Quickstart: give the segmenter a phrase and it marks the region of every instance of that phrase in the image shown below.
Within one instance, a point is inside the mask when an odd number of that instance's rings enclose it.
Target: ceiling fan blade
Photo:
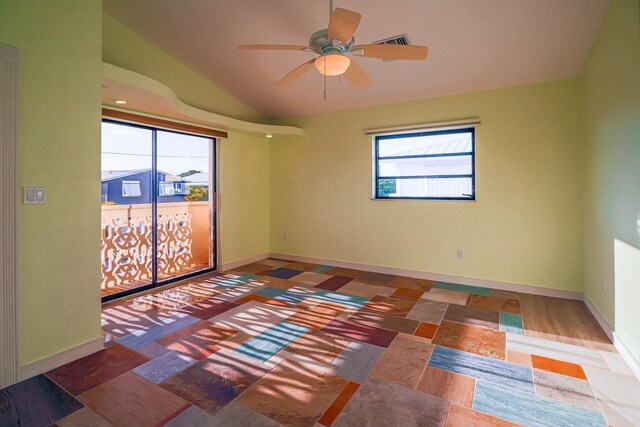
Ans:
[[[369,87],[371,83],[370,79],[364,71],[356,62],[352,60],[349,66],[346,71],[343,75],[353,86],[359,89],[363,89]]]
[[[308,49],[310,46],[294,45],[267,44],[257,44],[253,45],[242,45],[238,46],[238,49],[257,50],[299,50]]]
[[[316,58],[306,62],[296,68],[286,75],[279,81],[276,84],[277,87],[283,87],[288,85],[312,69]]]
[[[361,15],[355,12],[340,8],[336,8],[332,13],[328,26],[328,41],[336,40],[340,40],[343,44],[348,42],[352,39],[353,35],[359,24],[361,17]]]
[[[407,45],[381,44],[371,44],[367,45],[357,45],[352,47],[352,52],[360,49],[364,50],[362,54],[355,52],[352,54],[359,56],[373,58],[378,58],[394,60],[422,60],[426,59],[428,52],[428,47],[421,46]]]

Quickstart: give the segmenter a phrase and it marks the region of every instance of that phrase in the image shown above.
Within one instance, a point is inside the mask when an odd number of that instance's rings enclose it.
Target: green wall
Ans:
[[[0,42],[21,50],[19,97],[19,186],[47,186],[48,200],[46,205],[19,205],[18,251],[19,325],[20,364],[24,365],[100,337],[100,302],[99,295],[100,269],[100,175],[101,1],[72,0],[53,2],[45,0],[3,0],[0,4]]]
[[[587,158],[585,213],[585,252],[584,289],[586,295],[610,324],[615,326],[616,334],[640,361],[640,276],[637,268],[640,264],[640,166],[640,14],[638,0],[613,0],[609,9],[589,58],[582,80],[584,145]],[[614,250],[616,240],[622,243]]]
[[[271,145],[270,170],[271,248],[273,252],[532,285],[581,292],[582,282],[582,155],[578,107],[578,81],[566,81],[505,89],[391,105],[386,105],[290,119],[306,130],[303,137],[275,138]],[[480,116],[481,123],[476,132],[476,201],[371,201],[372,173],[372,143],[365,130],[370,129],[459,119]],[[464,249],[464,260],[456,260],[456,248]]]
[[[222,140],[219,146],[221,159],[219,163],[220,171],[220,225],[221,229],[220,238],[221,251],[220,256],[220,265],[222,265],[268,253],[269,249],[269,146],[264,137],[230,132],[228,140]]]
[[[269,150],[268,140],[263,137],[235,132],[229,132],[228,139],[222,140],[219,145],[220,154],[219,171],[220,208],[219,259],[221,265],[249,258],[269,252]],[[137,72],[160,82],[171,88],[183,102],[205,110],[245,120],[263,122],[258,114],[200,75],[104,13],[103,18],[103,61]]]

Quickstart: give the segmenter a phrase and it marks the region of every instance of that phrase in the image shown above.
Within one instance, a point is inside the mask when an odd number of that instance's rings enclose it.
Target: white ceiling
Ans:
[[[334,5],[363,14],[355,36],[356,44],[364,44],[406,33],[412,44],[429,46],[430,50],[427,61],[394,61],[385,63],[378,59],[354,58],[372,79],[372,87],[362,90],[353,89],[344,79],[327,78],[327,100],[323,99],[323,77],[313,70],[286,88],[274,88],[275,83],[292,69],[314,57],[314,53],[290,51],[249,51],[236,49],[239,44],[307,44],[311,33],[326,27],[329,15],[329,0],[104,0],[104,10],[111,16],[267,117],[282,117],[304,115],[350,108],[471,92],[488,89],[572,78],[582,72],[610,0],[335,0]]]

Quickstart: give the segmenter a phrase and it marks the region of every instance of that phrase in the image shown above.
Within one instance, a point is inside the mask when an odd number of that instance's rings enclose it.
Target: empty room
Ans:
[[[186,426],[640,426],[640,2],[636,0],[243,0],[0,0],[0,426]]]

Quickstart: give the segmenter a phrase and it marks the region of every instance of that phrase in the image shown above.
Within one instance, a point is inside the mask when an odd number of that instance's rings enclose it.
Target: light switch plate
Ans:
[[[47,200],[47,193],[45,187],[23,187],[23,204],[45,204]]]

